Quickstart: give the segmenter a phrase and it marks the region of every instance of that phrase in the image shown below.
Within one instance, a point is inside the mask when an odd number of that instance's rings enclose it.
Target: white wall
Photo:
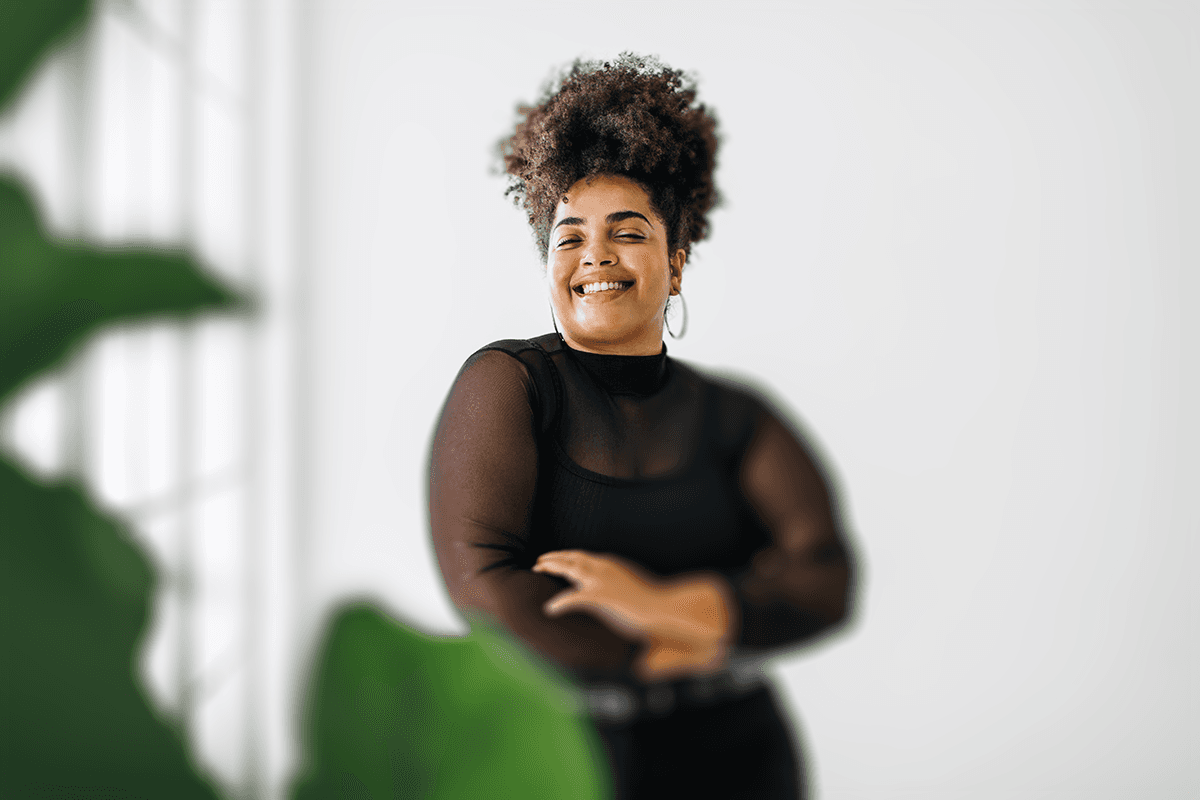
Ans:
[[[718,179],[727,200],[685,276],[692,330],[672,354],[744,374],[772,388],[814,431],[837,467],[864,566],[858,623],[842,638],[777,665],[803,729],[821,798],[1180,798],[1197,795],[1196,592],[1185,583],[1200,526],[1189,490],[1197,481],[1197,322],[1197,12],[1194,4],[1114,3],[817,5],[769,3],[491,4],[445,11],[361,0],[317,3],[310,21],[308,253],[312,274],[309,584],[314,614],[346,594],[367,594],[432,631],[460,630],[432,561],[424,509],[424,461],[435,415],[463,358],[492,339],[538,335],[551,326],[540,268],[521,214],[507,205],[490,170],[493,143],[510,129],[517,101],[533,99],[550,69],[577,56],[649,51],[699,75],[703,99],[719,112],[724,137]]]

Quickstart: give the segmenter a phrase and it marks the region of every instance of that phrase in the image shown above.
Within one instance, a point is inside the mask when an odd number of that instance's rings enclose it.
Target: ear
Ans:
[[[681,293],[681,286],[683,270],[686,263],[687,255],[686,251],[682,248],[675,251],[669,260],[669,265],[671,289],[670,295],[676,295]]]

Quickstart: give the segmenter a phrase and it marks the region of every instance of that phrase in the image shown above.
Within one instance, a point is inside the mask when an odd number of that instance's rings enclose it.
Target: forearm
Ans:
[[[535,435],[537,416],[532,380],[523,364],[509,353],[482,351],[468,359],[448,397],[432,443],[429,473],[429,507],[432,542],[450,598],[466,614],[485,614],[535,652],[575,675],[616,674],[627,668],[635,646],[595,620],[578,613],[552,620],[543,612],[543,604],[562,588],[557,580],[531,572],[531,507],[536,493],[539,457]]]
[[[551,578],[520,569],[500,568],[475,576],[452,591],[452,599],[463,612],[485,613],[530,649],[561,669],[580,679],[612,678],[626,674],[636,651],[636,643],[619,635],[593,617],[582,613],[567,614],[557,618],[548,617],[542,609],[546,601],[560,591],[560,583]]]
[[[736,644],[745,648],[766,649],[798,644],[828,630],[846,617],[852,601],[854,567],[851,553],[829,484],[800,439],[765,408],[742,464],[739,480],[745,497],[768,536],[769,544],[757,553],[745,571],[733,577],[733,583],[742,622]]]
[[[847,617],[852,600],[853,583],[853,563],[844,547],[840,545],[817,557],[800,553],[790,554],[778,547],[767,548],[757,557],[751,570],[733,582],[740,618],[740,626],[736,641],[739,646],[757,649],[766,649],[798,644],[829,630]]]
[[[738,627],[737,599],[733,588],[727,579],[715,572],[697,572],[681,575],[664,581],[651,608],[647,609],[646,638],[704,648],[736,638]]]
[[[583,611],[603,621],[607,626],[642,646],[632,668],[636,676],[648,682],[721,668],[729,642],[736,633],[735,598],[727,579],[714,572],[697,572],[662,580],[632,562],[613,555],[571,550],[544,553],[532,569],[540,574],[560,576],[572,584],[545,605],[546,613],[555,618],[572,611]]]

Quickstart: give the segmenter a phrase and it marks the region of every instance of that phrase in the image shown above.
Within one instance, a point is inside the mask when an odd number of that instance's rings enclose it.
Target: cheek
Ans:
[[[649,285],[652,286],[655,295],[669,293],[671,285],[671,276],[668,268],[665,267],[660,269],[657,268],[652,271]]]
[[[568,287],[570,272],[561,268],[556,269],[552,263],[547,270],[548,293],[551,299],[555,304],[564,305],[569,303],[573,298],[573,294]]]
[[[558,292],[563,282],[560,271],[556,270],[552,264],[548,266],[545,274],[545,278],[549,289],[552,294]]]
[[[557,288],[565,283],[570,273],[570,265],[565,258],[551,256],[547,262],[547,276],[552,285]]]

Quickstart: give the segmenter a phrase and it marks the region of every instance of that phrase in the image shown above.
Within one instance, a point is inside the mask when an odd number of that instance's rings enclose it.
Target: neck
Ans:
[[[657,353],[646,355],[635,355],[600,353],[576,350],[568,345],[568,349],[577,363],[581,364],[597,383],[610,394],[621,395],[649,396],[658,392],[668,379],[669,370],[666,346],[662,345]]]
[[[573,350],[601,355],[640,356],[651,356],[658,355],[664,350],[664,344],[661,326],[654,335],[643,336],[633,340],[616,342],[602,341],[590,341],[582,342],[565,333],[559,333],[564,342]]]

